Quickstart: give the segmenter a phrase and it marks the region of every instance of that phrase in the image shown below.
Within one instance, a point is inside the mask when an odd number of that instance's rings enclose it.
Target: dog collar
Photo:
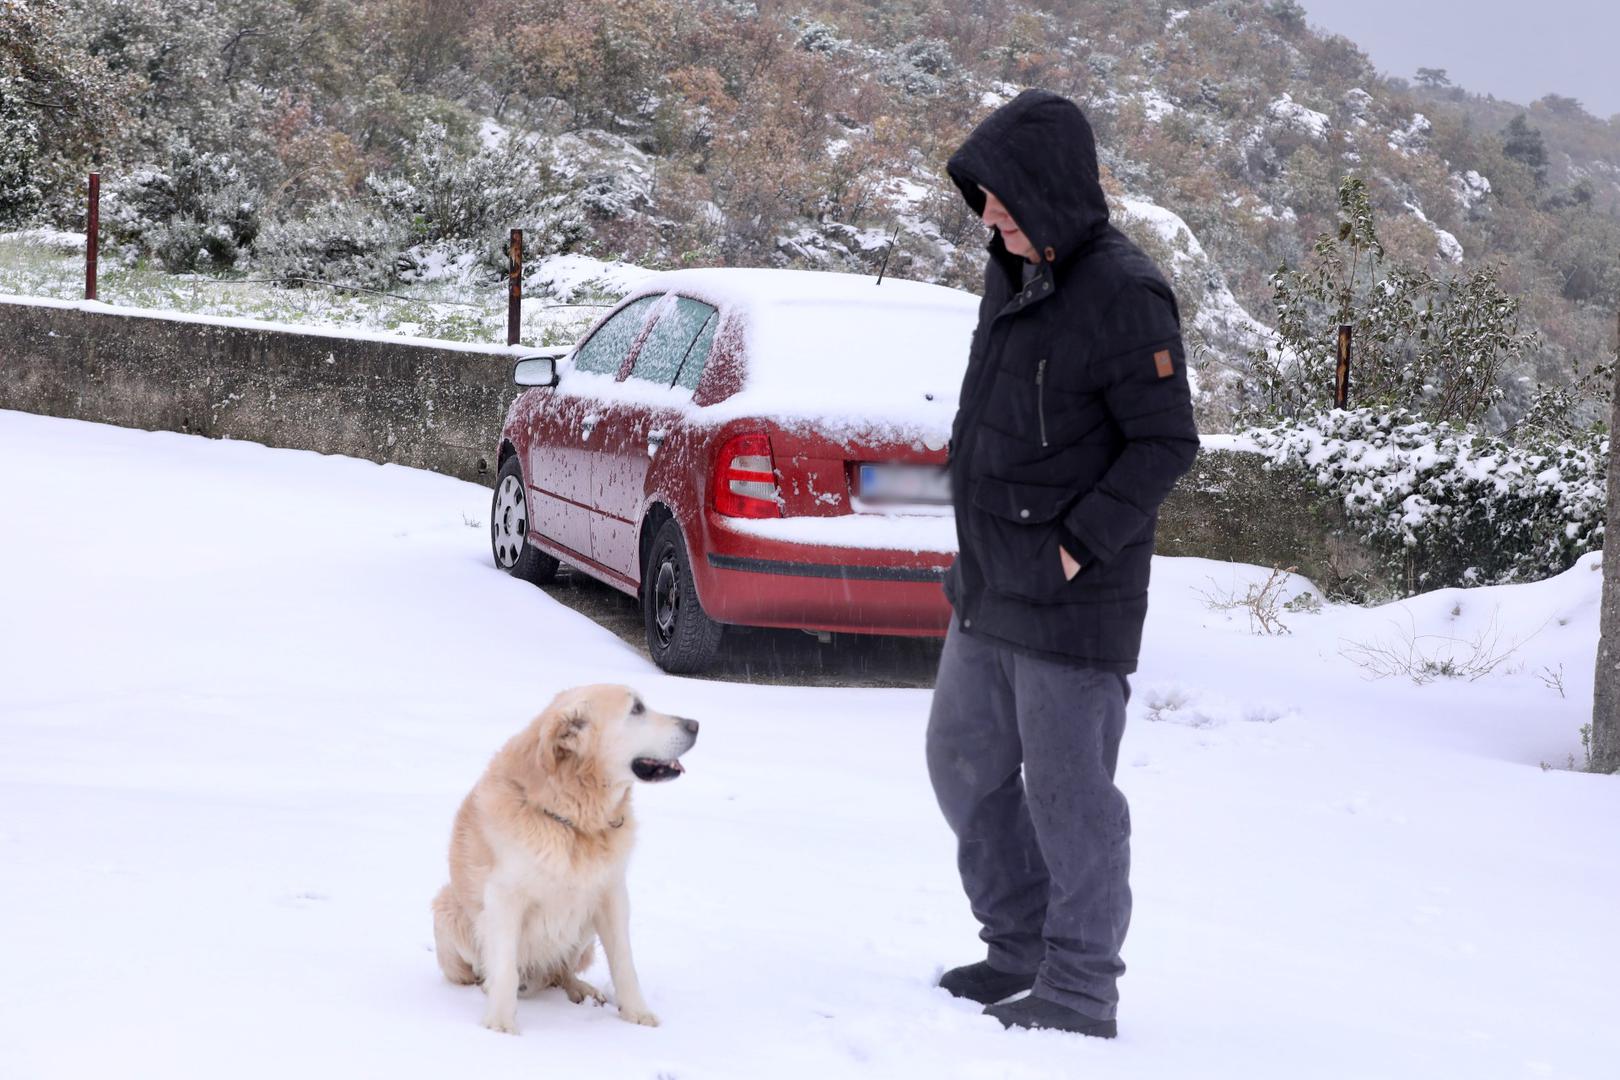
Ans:
[[[541,810],[545,815],[576,832],[582,832],[573,820],[542,806]],[[621,817],[617,820],[608,822],[608,828],[617,829],[623,826],[625,818]]]

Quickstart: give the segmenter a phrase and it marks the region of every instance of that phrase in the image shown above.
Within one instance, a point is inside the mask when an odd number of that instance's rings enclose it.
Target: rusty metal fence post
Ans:
[[[1347,324],[1340,324],[1338,331],[1336,372],[1335,376],[1334,405],[1336,409],[1348,409],[1349,386],[1352,351],[1352,327]]]
[[[519,344],[520,334],[522,287],[522,254],[523,232],[520,228],[511,230],[508,253],[510,266],[508,318],[507,323],[507,345]]]
[[[85,300],[97,300],[97,276],[99,217],[99,173],[93,172],[89,174],[88,191],[88,205],[86,235],[86,265]]]

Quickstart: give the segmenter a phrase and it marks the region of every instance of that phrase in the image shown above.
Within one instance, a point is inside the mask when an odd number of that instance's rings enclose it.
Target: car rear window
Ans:
[[[695,391],[707,361],[721,318],[719,312],[711,310],[711,314],[685,358],[677,377],[676,384],[686,389]]]

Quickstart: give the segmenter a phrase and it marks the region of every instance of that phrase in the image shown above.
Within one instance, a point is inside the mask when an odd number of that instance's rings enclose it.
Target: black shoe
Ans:
[[[953,968],[942,975],[938,984],[953,996],[970,1000],[983,1005],[989,1005],[1032,988],[1036,975],[1007,973],[994,968],[985,960],[976,963]]]
[[[1047,999],[1030,995],[1017,1000],[987,1007],[984,1014],[995,1017],[1006,1029],[1014,1028],[1064,1031],[1088,1036],[1111,1039],[1117,1037],[1117,1025],[1114,1019],[1097,1019]]]

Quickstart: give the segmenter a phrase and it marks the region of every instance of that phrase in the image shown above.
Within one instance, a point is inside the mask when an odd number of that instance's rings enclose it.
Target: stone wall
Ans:
[[[125,313],[97,304],[0,301],[0,407],[132,427],[232,438],[419,467],[478,482],[493,478],[495,441],[515,389],[509,376],[516,351],[503,346],[480,348],[396,339],[359,338],[227,321]]]

